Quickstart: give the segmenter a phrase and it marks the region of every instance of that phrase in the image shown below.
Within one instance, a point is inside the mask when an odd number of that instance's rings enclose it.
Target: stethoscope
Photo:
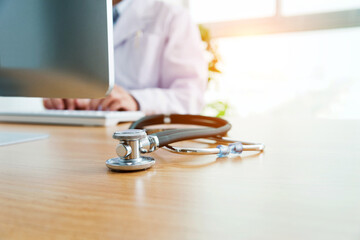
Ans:
[[[155,115],[143,117],[131,125],[128,130],[121,131],[117,131],[113,134],[113,138],[119,140],[116,150],[118,157],[107,160],[106,164],[108,168],[114,171],[134,171],[147,169],[155,164],[155,158],[140,155],[150,153],[161,147],[171,152],[183,154],[215,154],[219,157],[227,157],[231,155],[238,155],[245,151],[263,151],[265,146],[261,143],[254,143],[232,140],[224,136],[231,128],[231,124],[227,121],[220,118],[195,115],[188,115],[173,114],[169,115]],[[169,144],[181,141],[188,140],[200,139],[206,138],[222,144],[214,148],[204,148],[176,147]],[[201,126],[203,128],[167,129],[156,130],[150,129],[144,130],[144,127],[160,124],[185,124]]]

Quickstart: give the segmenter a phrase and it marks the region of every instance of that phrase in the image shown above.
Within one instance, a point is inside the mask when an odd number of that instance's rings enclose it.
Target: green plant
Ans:
[[[209,104],[206,106],[214,111],[215,111],[215,117],[219,117],[220,118],[225,116],[229,108],[229,104],[226,102],[220,101],[216,101],[214,102]]]
[[[220,56],[217,50],[217,47],[212,38],[209,29],[202,25],[199,25],[199,28],[202,40],[206,45],[206,50],[208,54],[209,59],[208,68],[208,83],[216,81],[216,78],[221,72],[218,67],[218,64],[220,60]],[[207,104],[205,107],[204,111],[211,112],[211,114],[217,117],[223,117],[226,115],[227,111],[229,108],[229,104],[226,102],[220,100]]]

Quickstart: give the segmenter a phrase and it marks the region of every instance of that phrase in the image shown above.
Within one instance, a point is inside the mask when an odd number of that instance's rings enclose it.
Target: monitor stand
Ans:
[[[0,146],[2,146],[20,143],[48,138],[50,136],[47,134],[36,133],[32,133],[12,132],[6,132],[0,131]]]

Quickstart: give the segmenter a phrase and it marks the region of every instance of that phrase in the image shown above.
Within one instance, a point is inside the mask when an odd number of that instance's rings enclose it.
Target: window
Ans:
[[[235,0],[213,1],[189,0],[189,6],[195,20],[209,28],[218,45],[218,50],[222,60],[219,66],[222,71],[217,82],[210,84],[207,94],[207,102],[226,101],[230,106],[230,115],[250,116],[262,114],[276,116],[346,118],[360,118],[360,70],[357,66],[360,60],[360,0],[285,0],[267,1]]]
[[[215,22],[229,20],[241,19],[262,17],[271,16],[275,14],[275,0],[250,0],[252,1],[244,0],[190,0],[189,5],[190,10],[196,22],[202,23],[205,22]]]
[[[311,14],[325,12],[340,11],[353,9],[360,8],[360,0],[282,0],[282,11],[281,9],[282,14],[287,16],[290,15]]]
[[[228,102],[234,115],[249,116],[262,114],[276,116],[310,117],[347,118],[360,118],[360,70],[358,66],[360,59],[360,28],[348,28],[346,29],[291,33],[218,39],[218,49],[222,58],[221,69],[223,73],[218,76],[218,83],[207,94],[207,102],[213,102],[217,99]]]
[[[226,37],[275,33],[305,31],[360,26],[360,0],[263,0],[225,0],[221,1],[209,0],[189,0],[189,4],[190,10],[196,22],[202,23],[210,29],[214,37]]]

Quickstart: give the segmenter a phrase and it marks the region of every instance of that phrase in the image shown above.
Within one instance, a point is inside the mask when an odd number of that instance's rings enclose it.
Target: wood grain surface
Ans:
[[[105,165],[106,160],[115,156],[115,147],[117,142],[111,138],[114,131],[127,128],[127,123],[113,128],[9,124],[0,124],[0,131],[16,131],[46,133],[51,134],[48,139],[8,146],[0,147],[0,239],[207,239],[342,239],[360,239],[360,121],[342,120],[309,120],[243,119],[230,119],[234,127],[229,136],[244,140],[265,142],[267,148],[263,154],[245,154],[241,157],[218,159],[214,156],[193,156],[172,154],[161,149],[150,155],[157,159],[156,165],[149,170],[130,173],[115,173],[108,170]]]

